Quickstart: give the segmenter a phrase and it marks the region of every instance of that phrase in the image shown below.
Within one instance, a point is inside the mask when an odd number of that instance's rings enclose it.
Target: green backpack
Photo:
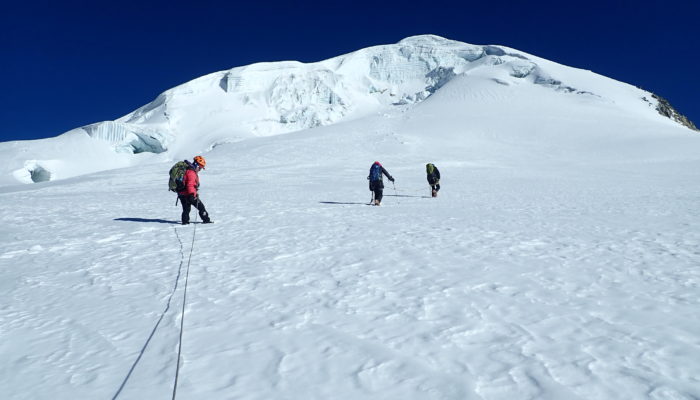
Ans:
[[[185,189],[183,180],[186,171],[190,164],[186,161],[180,161],[173,165],[170,170],[169,175],[169,190],[177,193]]]

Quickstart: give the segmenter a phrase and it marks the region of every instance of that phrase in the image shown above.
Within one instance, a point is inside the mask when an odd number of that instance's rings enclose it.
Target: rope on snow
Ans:
[[[191,247],[186,270],[185,280],[184,291],[181,314],[181,320],[179,336],[178,350],[177,363],[174,383],[173,387],[172,400],[175,400],[178,382],[179,372],[181,361],[181,357],[182,341],[184,329],[184,319],[186,303],[188,280],[191,260],[196,234],[197,219],[198,213],[196,213],[195,216],[193,234]]]
[[[112,398],[112,400],[116,400],[119,396],[129,380],[136,367],[139,363],[156,331],[164,317],[169,310],[173,296],[177,290],[184,260],[183,244],[177,232],[177,229],[174,228],[176,236],[180,244],[180,250],[181,258],[173,289],[170,294],[165,308],[159,318],[146,341],[140,351],[140,352],[117,391]],[[189,262],[188,264],[188,271],[189,269]]]

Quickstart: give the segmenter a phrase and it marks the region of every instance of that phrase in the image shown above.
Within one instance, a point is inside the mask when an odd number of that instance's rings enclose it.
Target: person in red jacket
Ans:
[[[192,163],[187,169],[184,175],[183,180],[184,189],[177,193],[183,209],[182,216],[182,225],[186,225],[189,224],[191,206],[194,205],[198,211],[203,223],[207,224],[212,222],[204,205],[198,195],[199,181],[198,172],[203,169],[205,169],[206,162],[204,158],[200,156],[195,156]]]

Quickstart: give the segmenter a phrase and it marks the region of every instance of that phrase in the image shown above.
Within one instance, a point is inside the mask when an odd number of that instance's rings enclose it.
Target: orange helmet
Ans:
[[[194,163],[195,163],[203,169],[205,169],[206,164],[206,160],[201,156],[195,156],[193,159]]]

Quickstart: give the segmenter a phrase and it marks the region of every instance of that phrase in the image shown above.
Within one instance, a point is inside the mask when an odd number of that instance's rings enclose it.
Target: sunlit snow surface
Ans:
[[[177,399],[700,399],[700,209],[700,135],[669,121],[588,95],[548,88],[468,75],[454,78],[420,103],[391,106],[358,118],[278,136],[252,137],[219,145],[204,154],[209,164],[201,176],[201,196],[216,224],[179,226],[180,208],[165,184],[171,161],[158,161],[63,180],[0,187],[0,201],[7,206],[0,219],[0,397],[10,399],[155,399],[172,397],[186,269],[192,247]],[[370,207],[366,175],[376,159],[397,179],[395,188],[388,182],[382,207]],[[430,198],[424,168],[431,161],[441,170],[443,187],[438,198]],[[100,155],[81,147],[88,163],[96,165]]]

